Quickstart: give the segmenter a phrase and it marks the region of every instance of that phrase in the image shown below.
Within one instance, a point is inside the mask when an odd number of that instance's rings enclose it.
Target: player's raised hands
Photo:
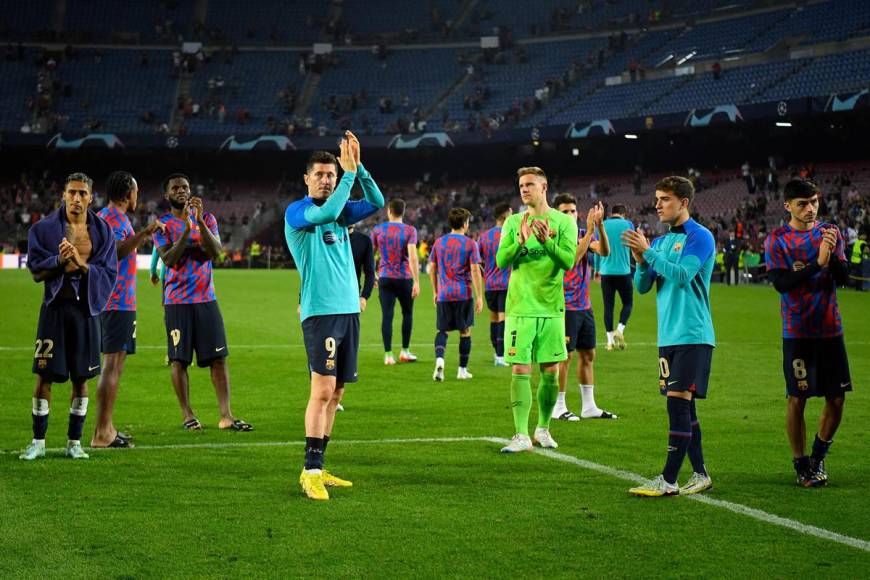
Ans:
[[[596,210],[595,221],[596,225],[600,228],[603,224],[603,222],[605,215],[605,210],[602,202],[598,202],[596,206]]]
[[[85,262],[81,257],[75,246],[64,237],[59,245],[59,251],[62,262],[73,265],[78,268],[82,268],[85,266]]]
[[[828,265],[831,256],[836,246],[838,237],[836,229],[832,228],[827,228],[823,230],[822,241],[819,250],[819,255],[817,259],[819,266],[823,267]]]
[[[347,138],[343,138],[340,143],[340,150],[339,163],[343,171],[355,173],[357,168],[353,155],[350,142]]]
[[[550,230],[549,223],[547,219],[541,220],[534,220],[531,225],[531,228],[537,240],[542,244],[546,242],[550,235]]]
[[[586,219],[587,223],[587,231],[591,231],[596,225],[601,226],[604,213],[603,204],[599,202],[588,210]]]
[[[528,221],[529,217],[528,212],[524,212],[519,231],[519,242],[521,245],[526,243],[531,236],[533,236],[531,227]]]
[[[629,248],[636,261],[639,263],[645,263],[645,259],[643,257],[643,253],[650,247],[645,235],[643,233],[640,227],[635,230],[628,230],[624,232],[621,237],[622,244]]]
[[[189,203],[191,209],[193,210],[195,219],[197,223],[202,222],[204,214],[203,203],[202,199],[198,197],[191,197]]]
[[[351,153],[355,163],[357,166],[361,164],[360,157],[361,152],[361,148],[360,143],[357,137],[350,131],[346,131],[345,135],[350,145]]]

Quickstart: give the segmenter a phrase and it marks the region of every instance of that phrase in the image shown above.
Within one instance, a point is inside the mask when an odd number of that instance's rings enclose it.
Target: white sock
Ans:
[[[305,469],[304,471],[305,473],[310,475],[313,474],[317,475],[322,473],[322,470],[320,469]]]
[[[563,392],[559,392],[558,394],[557,403],[557,407],[565,407],[566,405],[565,398],[567,393]]]
[[[32,414],[39,416],[44,416],[49,414],[49,404],[48,400],[33,397],[32,400]]]
[[[37,445],[38,446],[45,447],[45,439],[34,439],[33,438],[32,443]]]
[[[80,440],[70,440],[72,439],[68,440],[68,445],[80,444]]]
[[[594,385],[579,384],[582,404],[582,409],[581,413],[588,413],[597,411],[598,409],[595,403],[594,396]]]
[[[621,334],[623,333],[625,329],[625,325],[621,323],[620,322],[617,326],[617,332]]]
[[[467,372],[467,367],[464,367],[460,366],[459,368],[458,366],[458,371],[462,373]]]
[[[444,358],[440,357],[437,357],[435,363],[437,368],[438,367],[444,368],[445,365]]]
[[[89,400],[86,396],[82,398],[73,398],[70,410],[70,413],[75,415],[82,416],[86,416],[87,412],[88,404]]]
[[[614,342],[613,338],[614,334],[614,332],[612,331],[606,331],[607,339],[608,344],[613,344]]]

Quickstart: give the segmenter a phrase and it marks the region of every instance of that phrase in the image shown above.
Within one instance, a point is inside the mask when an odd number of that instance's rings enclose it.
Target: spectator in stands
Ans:
[[[717,61],[715,62],[714,62],[711,68],[713,75],[714,80],[720,80],[721,76],[721,67],[720,63]]]
[[[741,173],[744,180],[746,184],[747,193],[754,194],[756,190],[756,184],[755,177],[752,171],[749,161],[746,161],[741,167]]]

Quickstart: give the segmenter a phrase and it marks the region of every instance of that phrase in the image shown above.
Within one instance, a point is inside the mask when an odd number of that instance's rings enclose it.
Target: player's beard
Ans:
[[[180,202],[176,200],[170,199],[169,198],[169,203],[173,209],[178,210],[183,210],[186,204],[187,203]]]

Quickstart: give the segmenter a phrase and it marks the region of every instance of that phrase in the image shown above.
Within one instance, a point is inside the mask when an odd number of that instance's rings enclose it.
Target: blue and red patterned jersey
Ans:
[[[135,252],[132,252],[124,258],[118,260],[118,272],[115,285],[105,309],[112,311],[136,311],[136,279],[137,269]],[[108,223],[112,230],[116,241],[123,241],[135,235],[134,230],[129,219],[125,213],[114,207],[106,207],[99,211],[98,215]]]
[[[571,269],[566,271],[563,282],[565,294],[566,310],[576,311],[591,310],[591,304],[589,290],[589,285],[591,277],[590,256],[590,251],[587,251],[579,262]],[[578,240],[584,236],[586,231],[580,228],[579,233]]]
[[[510,269],[501,269],[496,266],[496,256],[501,238],[502,226],[495,226],[484,233],[480,238],[479,244],[483,267],[483,273],[485,280],[485,291],[498,291],[507,290],[510,273]]]
[[[843,335],[841,319],[836,296],[834,278],[829,268],[824,268],[789,292],[781,294],[781,312],[784,338],[829,338]],[[810,231],[797,231],[788,224],[775,229],[765,240],[765,262],[768,270],[780,269],[794,272],[817,261],[824,229],[837,227],[831,224],[816,223]],[[838,232],[838,241],[831,259],[845,260],[843,236]]]
[[[469,237],[459,234],[447,234],[437,239],[433,245],[430,253],[429,260],[436,263],[438,275],[438,292],[437,301],[442,302],[472,300],[472,276],[471,271],[472,265],[481,264],[481,259],[478,244]]]
[[[375,250],[380,253],[378,272],[378,277],[401,279],[411,279],[412,277],[408,260],[408,244],[417,244],[417,232],[415,228],[407,224],[391,222],[385,222],[373,228],[372,237]]]
[[[216,300],[212,275],[212,263],[202,246],[202,234],[195,220],[193,211],[188,216],[192,224],[185,250],[180,259],[171,267],[165,268],[164,304],[189,304],[210,302]],[[158,219],[167,226],[165,235],[157,230],[153,236],[154,245],[162,247],[173,244],[179,240],[185,227],[184,222],[169,212]],[[217,222],[212,213],[204,213],[204,220],[211,233],[219,238]]]

